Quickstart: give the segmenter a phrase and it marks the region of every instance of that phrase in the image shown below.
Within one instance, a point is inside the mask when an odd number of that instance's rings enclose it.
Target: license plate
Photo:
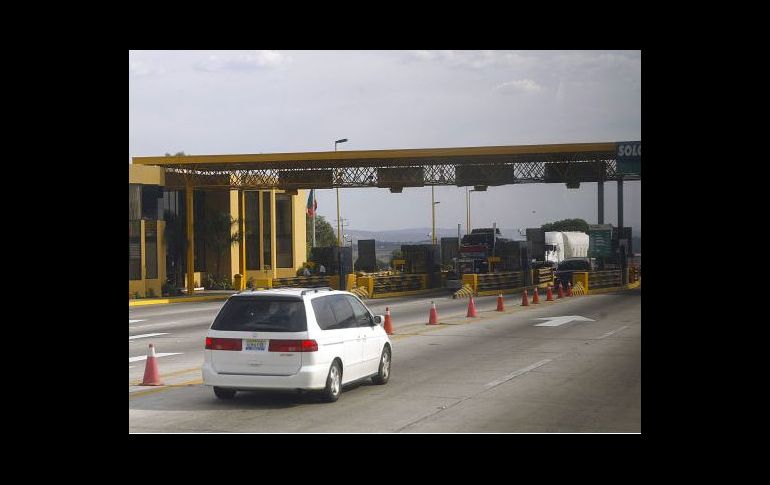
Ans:
[[[258,351],[262,352],[267,350],[268,346],[269,339],[245,339],[246,344],[245,349],[247,351]]]

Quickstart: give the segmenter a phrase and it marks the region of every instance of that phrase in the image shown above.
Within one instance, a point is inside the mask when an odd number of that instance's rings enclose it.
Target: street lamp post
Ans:
[[[467,213],[467,223],[466,227],[467,231],[466,234],[470,234],[471,232],[471,220],[470,197],[470,193],[478,191],[478,190],[473,189],[469,189],[467,186],[466,189]]]
[[[432,244],[436,246],[437,242],[435,227],[435,206],[441,202],[435,201],[434,186],[431,186],[432,204],[432,230],[431,234],[432,238]]]
[[[345,286],[344,277],[342,269],[341,252],[341,229],[340,208],[339,187],[336,188],[337,204],[337,223],[338,227],[337,236],[338,258],[339,287],[340,290],[346,290]],[[345,138],[334,141],[334,151],[337,152],[337,144],[346,142],[349,140],[346,138]]]

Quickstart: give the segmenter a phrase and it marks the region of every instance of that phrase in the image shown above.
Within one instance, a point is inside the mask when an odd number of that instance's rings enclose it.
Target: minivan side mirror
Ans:
[[[378,315],[374,316],[374,323],[377,325],[382,325],[384,320],[384,317],[381,315]]]

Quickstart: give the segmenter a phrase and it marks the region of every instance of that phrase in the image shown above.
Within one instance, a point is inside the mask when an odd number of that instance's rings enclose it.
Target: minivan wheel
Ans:
[[[323,392],[323,400],[326,402],[333,402],[337,401],[340,395],[342,387],[341,381],[342,377],[342,374],[339,362],[335,361],[331,365],[329,373],[327,377],[326,387]]]
[[[388,382],[390,375],[391,358],[391,354],[390,347],[386,345],[383,350],[379,367],[378,375],[372,377],[372,381],[376,384],[385,384]]]
[[[229,389],[213,386],[214,393],[218,399],[233,399],[237,391],[233,389]]]

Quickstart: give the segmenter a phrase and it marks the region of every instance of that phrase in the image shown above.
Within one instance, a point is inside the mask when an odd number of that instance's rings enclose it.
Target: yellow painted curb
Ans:
[[[129,306],[139,306],[163,304],[182,303],[192,302],[209,301],[224,300],[228,299],[231,295],[211,295],[195,297],[183,297],[159,299],[135,300],[129,301]]]
[[[129,400],[134,398],[156,393],[176,387],[185,387],[194,385],[198,385],[203,383],[202,379],[196,379],[198,380],[189,381],[178,384],[167,385],[144,391],[140,391],[133,393],[129,393]]]

